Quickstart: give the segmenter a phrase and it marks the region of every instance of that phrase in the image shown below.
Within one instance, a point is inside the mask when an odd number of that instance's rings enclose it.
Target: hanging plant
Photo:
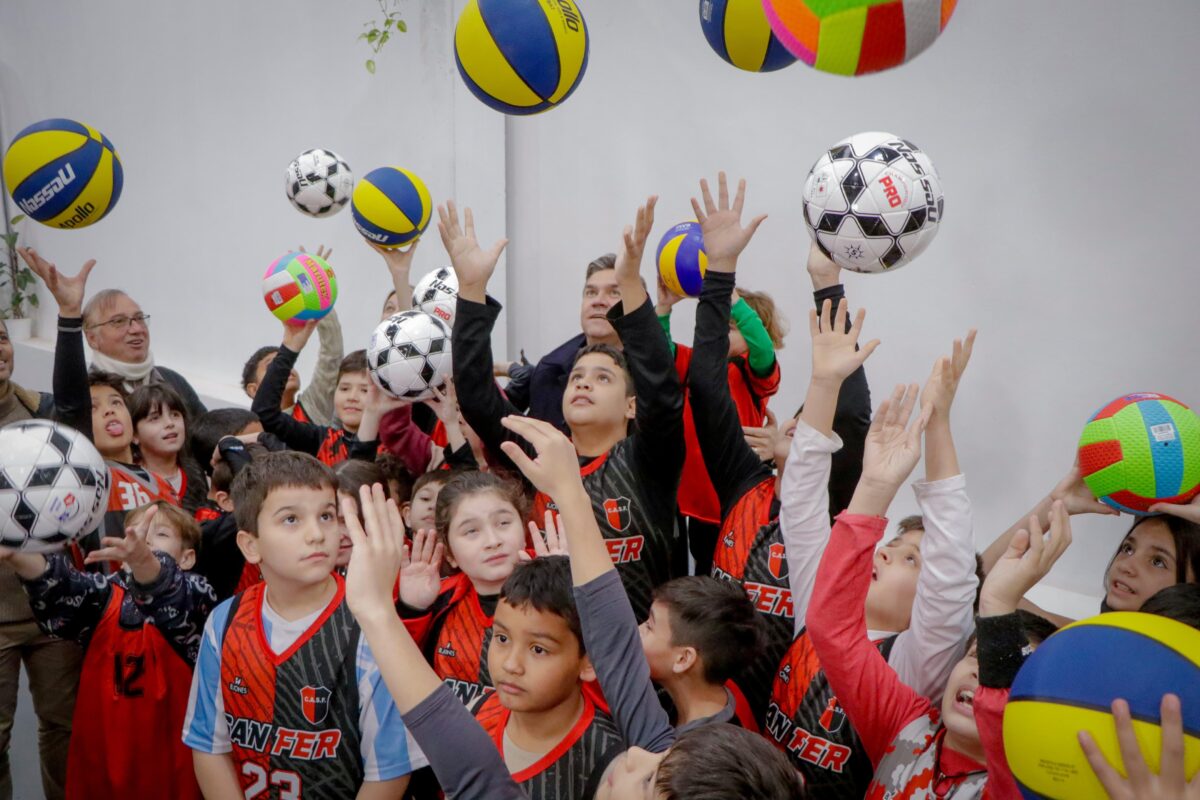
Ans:
[[[368,30],[361,34],[358,38],[365,41],[372,50],[373,56],[377,56],[382,48],[390,39],[394,33],[407,33],[407,26],[398,9],[400,0],[377,0],[382,16],[381,20],[374,19],[364,24]],[[374,57],[366,60],[365,65],[368,72],[374,74],[376,70],[376,62]]]
[[[9,220],[9,232],[0,233],[0,239],[4,244],[4,251],[0,255],[0,287],[7,288],[8,298],[7,308],[0,308],[0,318],[15,319],[22,319],[28,316],[38,307],[39,301],[36,291],[37,279],[33,272],[20,260],[16,251],[19,234],[13,227],[24,219],[25,215],[19,215]]]

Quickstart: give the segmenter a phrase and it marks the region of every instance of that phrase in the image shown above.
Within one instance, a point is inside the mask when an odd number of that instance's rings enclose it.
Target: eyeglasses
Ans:
[[[126,331],[132,323],[137,323],[147,327],[150,315],[140,313],[132,316],[118,316],[106,321],[89,326],[90,329],[106,326],[115,331]]]

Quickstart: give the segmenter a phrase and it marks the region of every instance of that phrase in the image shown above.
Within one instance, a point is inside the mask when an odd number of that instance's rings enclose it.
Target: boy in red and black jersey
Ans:
[[[532,800],[586,800],[593,796],[600,778],[612,758],[625,749],[622,736],[608,713],[599,707],[583,686],[596,678],[584,649],[579,617],[574,605],[569,562],[564,556],[546,556],[518,566],[503,587],[496,610],[493,639],[486,658],[497,689],[477,703],[473,713],[495,743],[514,779]]]
[[[609,310],[609,319],[624,345],[623,352],[602,344],[580,349],[563,394],[563,413],[579,457],[580,471],[596,517],[639,620],[647,618],[653,588],[671,578],[671,553],[677,537],[675,500],[684,457],[682,410],[682,394],[669,350],[638,271],[643,250],[653,222],[653,198],[638,213],[636,230],[627,230],[623,249],[615,265],[623,301]],[[500,454],[502,441],[528,446],[500,424],[504,417],[518,413],[496,388],[492,375],[491,332],[500,311],[500,304],[486,296],[487,285],[503,247],[502,243],[485,253],[475,240],[473,222],[468,210],[465,230],[460,228],[456,208],[440,209],[442,236],[461,284],[453,333],[455,382],[464,416],[492,455]],[[536,498],[533,518],[538,521],[552,504],[546,496]],[[629,433],[629,424],[636,420],[636,431]]]
[[[299,374],[293,369],[287,379],[281,401],[281,410],[299,422],[330,426],[335,420],[333,401],[338,380],[339,366],[344,357],[343,337],[336,310],[332,310],[317,323],[316,327],[319,343],[317,360],[307,386],[302,389]],[[262,385],[271,360],[277,355],[277,347],[265,346],[255,351],[244,364],[242,374],[242,386],[248,397],[254,399]]]
[[[102,548],[89,554],[89,561],[121,561],[129,571],[114,576],[96,575],[76,570],[65,555],[4,552],[0,557],[11,564],[23,581],[39,625],[50,635],[79,642],[86,650],[77,696],[68,762],[66,796],[70,798],[169,796],[173,798],[201,798],[192,770],[190,752],[178,742],[177,733],[183,722],[190,682],[204,621],[217,600],[203,578],[187,571],[194,561],[200,533],[196,524],[184,511],[161,501],[128,514],[131,526],[122,539],[104,538]]]

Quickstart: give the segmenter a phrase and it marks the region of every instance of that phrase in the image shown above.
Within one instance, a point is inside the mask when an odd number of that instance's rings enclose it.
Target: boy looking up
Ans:
[[[344,583],[333,571],[340,541],[334,475],[315,458],[298,452],[267,453],[246,465],[234,480],[233,493],[239,546],[247,562],[260,566],[264,581],[223,603],[207,619],[182,738],[193,751],[197,779],[207,797],[302,796],[306,798],[400,798],[412,771],[427,762],[410,740],[386,687],[381,683],[373,655],[344,603]]]

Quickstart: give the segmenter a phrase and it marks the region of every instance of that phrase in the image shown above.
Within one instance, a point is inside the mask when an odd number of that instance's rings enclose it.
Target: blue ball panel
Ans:
[[[460,76],[467,87],[476,98],[494,110],[507,114],[520,116],[537,114],[554,106],[550,102],[545,102],[532,106],[513,106],[498,100],[482,89],[470,76],[464,68],[456,50],[455,59]]]
[[[766,72],[776,71],[794,64],[798,59],[772,34],[761,71]]]
[[[405,234],[400,234],[380,228],[363,217],[351,203],[351,209],[355,225],[368,240],[386,247],[391,247],[404,244],[420,235],[420,231],[415,229]]]
[[[29,125],[13,137],[13,141],[31,133],[42,131],[53,130],[68,131],[91,137],[91,133],[86,126],[69,119],[61,118],[52,118]]]
[[[49,183],[70,163],[75,179],[29,216],[39,221],[50,220],[69,209],[93,177],[104,150],[103,146],[94,139],[89,139],[83,146],[52,161],[32,173],[13,190],[13,196],[18,202],[38,192]]]
[[[724,30],[727,5],[728,0],[711,0],[712,8],[711,19],[706,21],[703,16],[703,7],[708,0],[700,0],[701,12],[700,20],[703,33],[709,44],[718,55],[727,62],[733,63],[728,53],[725,43]]]
[[[699,236],[690,235],[685,237],[677,251],[675,263],[676,271],[676,277],[684,291],[690,296],[698,296],[702,288],[703,278],[699,269],[699,259],[702,241]]]
[[[1178,438],[1168,442],[1157,442],[1151,431],[1152,427],[1159,425],[1175,426],[1174,420],[1159,400],[1145,400],[1138,403],[1137,407],[1141,414],[1154,464],[1155,496],[1165,498],[1177,496],[1181,491],[1184,472],[1183,448]]]
[[[419,226],[423,216],[422,200],[419,193],[408,177],[403,173],[391,168],[382,168],[370,171],[363,179],[376,187],[386,195],[396,207],[400,209],[415,226]]]
[[[517,2],[510,0],[478,0],[480,15],[497,47],[517,74],[542,99],[551,98],[559,87],[561,72],[557,45],[550,23],[537,0],[524,0]]]

